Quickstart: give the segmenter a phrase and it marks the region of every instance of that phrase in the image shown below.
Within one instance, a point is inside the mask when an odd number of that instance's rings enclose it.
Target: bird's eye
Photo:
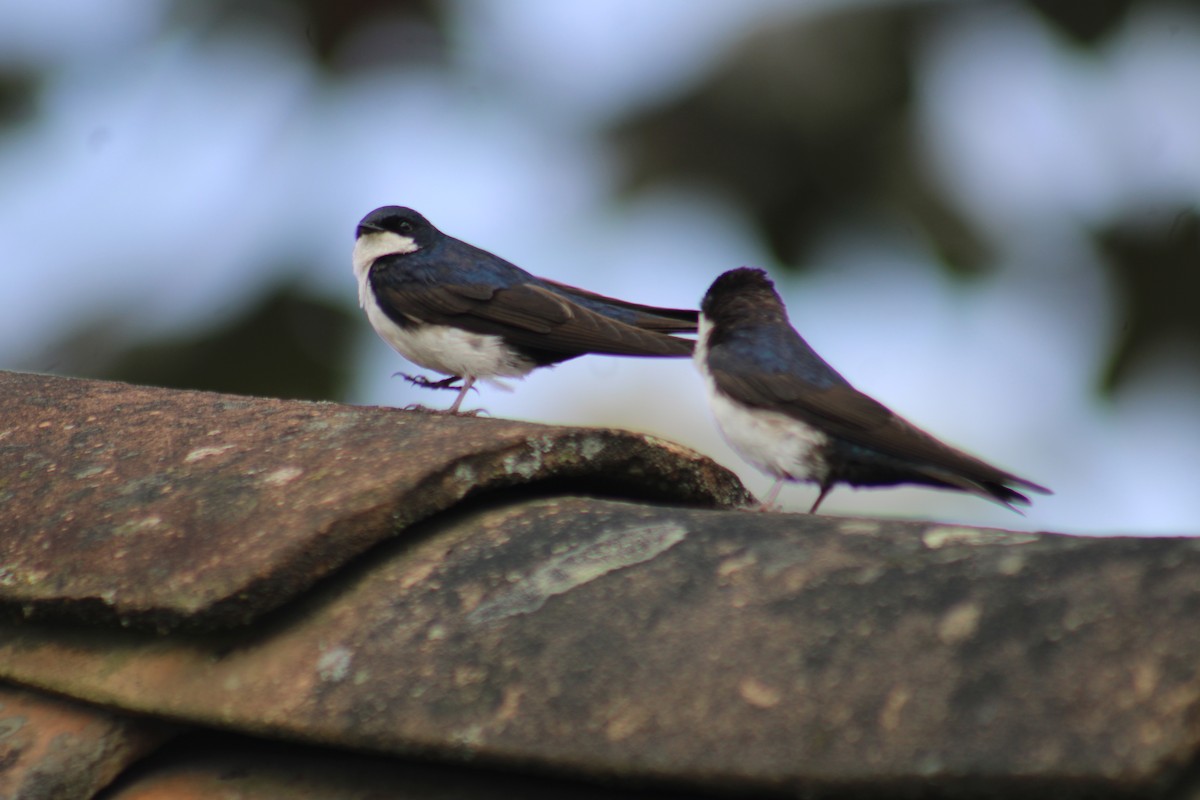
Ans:
[[[404,220],[399,223],[399,231],[402,233],[410,233],[413,229],[413,225],[410,221]]]

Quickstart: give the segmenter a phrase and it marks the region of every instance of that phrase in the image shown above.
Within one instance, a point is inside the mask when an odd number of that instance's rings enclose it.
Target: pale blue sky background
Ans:
[[[978,283],[950,284],[927,265],[932,255],[906,231],[849,229],[831,232],[801,278],[783,274],[737,209],[694,188],[663,189],[615,203],[616,157],[603,138],[603,127],[692,84],[753,29],[826,4],[623,0],[455,2],[452,69],[360,70],[336,81],[316,71],[290,35],[267,38],[167,26],[162,4],[141,0],[0,0],[0,61],[51,67],[34,121],[0,133],[0,366],[38,367],[25,359],[83,321],[114,309],[124,313],[129,335],[187,329],[245,308],[284,277],[353,306],[349,252],[356,220],[380,204],[413,205],[444,230],[546,276],[642,302],[694,307],[716,274],[747,263],[775,271],[797,329],[852,382],[936,435],[1056,490],[1023,518],[978,500],[923,490],[834,492],[823,507],[828,513],[929,516],[956,522],[1075,532],[1197,532],[1200,506],[1200,379],[1194,354],[1160,354],[1110,403],[1092,390],[1116,325],[1111,288],[1080,225],[1101,225],[1132,209],[1194,207],[1200,202],[1200,14],[1137,3],[1127,26],[1094,54],[1066,47],[1020,5],[958,3],[922,45],[916,100],[925,152],[954,198],[1005,247],[1000,270]],[[710,423],[699,380],[688,362],[587,358],[535,374],[509,394],[486,388],[468,402],[495,414],[549,422],[615,425],[646,431],[700,450],[737,471],[756,493],[770,485],[725,446]],[[449,401],[450,396],[421,394],[389,375],[408,366],[373,335],[363,318],[355,384],[347,401],[374,405]],[[815,490],[792,486],[782,496],[788,507],[807,509]]]

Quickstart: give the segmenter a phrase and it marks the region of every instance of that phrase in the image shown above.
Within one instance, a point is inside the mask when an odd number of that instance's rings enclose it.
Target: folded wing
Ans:
[[[669,336],[659,331],[694,330],[685,320],[649,313],[649,308],[626,303],[619,307],[637,323],[646,322],[645,328],[601,313],[591,308],[605,298],[578,290],[563,292],[556,286],[546,286],[535,283],[520,283],[502,288],[482,283],[429,283],[407,281],[403,282],[383,282],[375,288],[396,312],[427,323],[453,325],[475,332],[500,336],[513,345],[546,354],[548,361],[563,360],[587,353],[636,356],[689,356],[693,348],[693,341]]]
[[[735,359],[716,350],[710,354],[709,367],[719,389],[734,399],[746,404],[783,413],[807,424],[813,425],[842,440],[903,460],[915,471],[933,480],[994,499],[1006,505],[1029,502],[1028,498],[1011,488],[1009,484],[1049,495],[1050,490],[995,467],[945,444],[911,424],[878,402],[848,385],[817,387],[785,372],[738,371]]]

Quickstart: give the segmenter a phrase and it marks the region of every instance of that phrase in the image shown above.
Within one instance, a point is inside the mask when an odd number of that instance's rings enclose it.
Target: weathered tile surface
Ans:
[[[559,497],[438,518],[322,584],[306,598],[239,632],[161,637],[129,631],[18,625],[0,627],[0,675],[122,707],[265,735],[379,752],[489,761],[631,778],[660,777],[756,789],[1002,790],[1017,796],[1144,790],[1170,785],[1200,751],[1200,590],[1200,542],[1194,540],[1090,539],[899,523],[645,506]]]
[[[559,800],[636,800],[682,798],[666,786],[635,790],[627,786],[594,785],[547,774],[525,774],[458,765],[413,764],[400,760],[319,748],[292,746],[228,737],[211,736],[207,739],[186,737],[168,751],[156,755],[120,781],[103,800],[289,800]]]
[[[708,459],[669,443],[622,431],[555,427],[504,420],[180,391],[0,371],[0,607],[35,618],[77,619],[170,629],[182,623],[212,627],[239,624],[275,606],[373,544],[465,498],[527,484],[586,485],[589,492],[666,499],[682,504],[717,506],[744,502],[748,497],[734,476]]]
[[[170,736],[171,728],[160,723],[127,717],[0,683],[0,797],[9,800],[58,800],[68,798],[89,798],[128,765]]]
[[[1200,755],[1200,541],[1182,539],[1088,539],[906,523],[712,510],[747,499],[736,478],[697,454],[638,435],[322,404],[272,401],[0,372],[0,611],[0,678],[108,706],[111,712],[0,688],[0,796],[86,797],[163,734],[132,711],[181,725],[394,756],[630,781],[653,779],[745,791],[864,796],[1188,796],[1189,767]],[[318,785],[378,794],[393,772],[383,760],[348,777],[349,755],[304,762],[282,751],[237,767],[238,753],[194,753],[123,774],[118,792],[183,797],[219,791],[248,798],[290,789],[300,769]],[[571,492],[670,501],[655,505],[568,497]]]

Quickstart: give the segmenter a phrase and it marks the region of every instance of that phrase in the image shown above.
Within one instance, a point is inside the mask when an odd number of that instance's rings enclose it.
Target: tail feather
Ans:
[[[958,489],[997,503],[1019,514],[1025,513],[1016,505],[1028,506],[1033,503],[1027,496],[1005,484],[1012,483],[1045,494],[1053,494],[1050,490],[1032,482],[1003,473],[1006,477],[1005,482],[976,478],[936,467],[924,467],[919,470],[922,475],[948,488]]]
[[[540,280],[558,293],[566,296],[592,310],[642,329],[666,333],[692,333],[697,331],[699,315],[697,310],[662,308],[634,303],[602,295],[543,278]]]

